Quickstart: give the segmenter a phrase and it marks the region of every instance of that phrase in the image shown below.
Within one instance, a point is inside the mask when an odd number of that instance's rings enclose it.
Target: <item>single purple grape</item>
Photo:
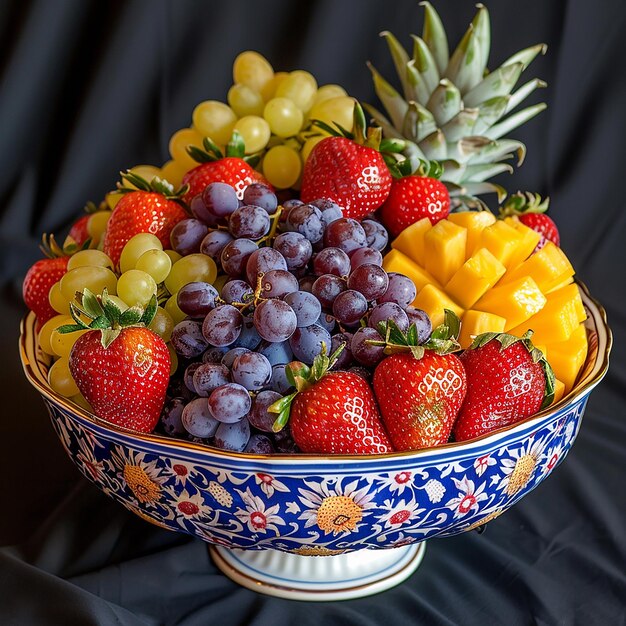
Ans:
[[[324,233],[325,225],[322,219],[322,213],[318,208],[307,204],[302,204],[290,210],[287,220],[287,224],[289,231],[298,232],[308,239],[312,244],[322,240]]]
[[[320,302],[313,294],[302,291],[295,291],[284,296],[284,301],[288,303],[294,311],[296,315],[298,328],[308,326],[316,322],[320,316],[322,311]]]
[[[287,363],[280,363],[272,366],[272,370],[271,389],[276,392],[282,395],[286,395],[292,391],[293,387],[289,381],[286,374],[286,369]]]
[[[333,314],[339,323],[348,326],[353,326],[359,323],[368,311],[368,303],[365,297],[356,290],[348,289],[337,296],[333,303]]]
[[[206,363],[220,363],[224,354],[229,350],[226,346],[220,347],[213,346],[209,346],[205,351],[202,356],[202,361]]]
[[[253,241],[249,239],[235,239],[224,246],[221,253],[220,258],[221,265],[225,273],[234,278],[238,278],[244,274],[248,260],[252,254],[258,250],[257,244]]]
[[[252,426],[264,432],[272,432],[272,427],[277,418],[277,414],[269,412],[268,408],[283,397],[281,394],[270,390],[265,390],[258,393],[253,402],[252,407],[248,415],[248,419]]]
[[[255,433],[251,435],[249,440],[243,452],[249,454],[271,455],[276,451],[270,438],[262,434]]]
[[[336,297],[348,288],[345,280],[337,276],[330,274],[324,274],[316,279],[312,286],[312,294],[317,297],[323,308],[330,310]]]
[[[213,285],[207,282],[195,281],[182,286],[177,293],[177,305],[185,314],[193,318],[204,318],[208,312],[214,309],[216,305],[216,299],[219,294]]]
[[[200,252],[212,258],[217,263],[221,264],[221,255],[222,251],[226,245],[234,240],[231,234],[224,230],[210,230],[200,244]]]
[[[297,320],[296,315],[292,308],[285,302],[278,299],[270,299],[260,303],[256,308],[254,312],[254,324],[259,334],[262,338],[272,342],[280,342],[284,341],[290,337],[296,329]]]
[[[251,300],[254,294],[254,291],[250,285],[245,281],[237,279],[230,280],[223,285],[220,294],[221,298],[228,304],[233,304],[234,302],[241,303],[246,303]]]
[[[332,340],[330,334],[323,327],[314,324],[303,328],[297,328],[289,339],[289,343],[295,357],[304,363],[309,365],[313,363],[314,358],[324,350],[328,354],[330,349]]]
[[[366,242],[367,246],[373,248],[382,252],[386,247],[388,243],[389,237],[388,233],[383,224],[377,221],[368,219],[361,220],[361,225],[366,235]]]
[[[377,299],[378,303],[389,302],[394,302],[399,305],[402,309],[406,309],[415,299],[417,292],[416,287],[412,280],[403,274],[392,272],[388,273],[388,287],[384,294]]]
[[[257,352],[247,351],[237,356],[234,360],[231,369],[231,374],[233,382],[238,383],[250,391],[257,391],[269,384],[272,373],[272,367],[269,361],[264,355]]]
[[[266,298],[282,298],[288,294],[298,291],[299,285],[297,278],[293,274],[286,270],[277,269],[266,272],[261,280],[261,297]]]
[[[273,248],[279,252],[285,259],[289,270],[305,268],[312,256],[312,243],[301,234],[296,232],[286,232],[278,235],[273,242]]]
[[[270,229],[270,219],[267,211],[257,206],[250,205],[240,207],[231,214],[228,221],[228,227],[231,234],[236,238],[247,238],[255,240],[259,239],[268,233]]]
[[[225,217],[233,213],[239,207],[239,201],[236,190],[229,184],[221,182],[214,182],[207,185],[202,194],[202,199],[208,211],[213,214],[219,217]]]
[[[185,429],[190,435],[204,439],[211,437],[215,434],[219,426],[220,422],[213,417],[210,412],[207,399],[204,396],[193,400],[185,406],[182,415],[182,423]]]
[[[226,346],[232,344],[240,335],[243,323],[243,317],[237,308],[227,304],[216,307],[207,314],[202,325],[202,332],[207,342],[214,346]]]
[[[351,345],[351,349],[354,359],[363,365],[371,367],[374,366],[384,358],[384,347],[370,344],[369,342],[373,340],[381,342],[382,338],[376,330],[370,327],[362,327],[355,332],[352,338]]]
[[[374,301],[385,293],[388,287],[389,280],[386,272],[381,266],[370,264],[364,264],[354,269],[348,278],[347,284],[349,289],[353,289],[363,294],[368,301]]]
[[[348,254],[352,251],[367,246],[367,241],[365,232],[359,222],[351,218],[340,218],[329,224],[324,233],[324,241],[325,247],[336,247],[341,249]]]
[[[170,342],[177,354],[185,358],[191,359],[199,356],[205,351],[208,346],[208,340],[203,336],[202,329],[202,322],[187,319],[180,322],[173,328]]]
[[[229,423],[233,423],[242,420],[250,410],[252,402],[247,390],[243,386],[236,383],[226,383],[212,391],[208,399],[208,404],[211,415],[220,422]]]
[[[350,258],[351,270],[355,269],[361,265],[366,264],[370,264],[382,266],[383,258],[381,252],[373,248],[366,247],[364,248],[359,248],[351,253]]]
[[[268,247],[263,247],[253,252],[249,257],[247,261],[245,270],[248,282],[253,288],[256,288],[258,275],[261,273],[265,273],[275,269],[287,270],[287,263],[284,257],[275,249]]]
[[[384,302],[375,306],[374,306],[370,313],[368,325],[374,329],[378,329],[378,324],[382,322],[387,322],[391,319],[402,332],[407,332],[409,325],[409,320],[407,315],[403,309],[395,302]]]
[[[269,186],[263,183],[252,183],[246,187],[243,193],[243,202],[247,205],[254,205],[263,208],[270,216],[276,212],[278,204],[278,200],[276,195]]]
[[[321,326],[326,329],[329,333],[333,333],[336,326],[336,320],[334,316],[328,313],[322,312],[318,319],[315,323]]]
[[[222,385],[231,382],[229,368],[222,364],[202,363],[193,371],[193,383],[196,393],[202,397],[208,397],[213,390]]]
[[[331,368],[335,370],[341,370],[346,368],[353,363],[353,356],[351,350],[351,343],[353,334],[349,332],[341,332],[332,336],[330,354],[332,354],[338,349],[340,345],[344,345],[335,363]]]
[[[251,435],[250,430],[250,426],[248,420],[242,419],[235,423],[224,423],[220,424],[213,439],[213,445],[220,449],[235,452],[243,452],[247,445]]]
[[[175,224],[170,233],[170,242],[174,250],[183,256],[199,252],[201,244],[208,232],[208,226],[199,220],[194,218],[188,218],[182,220]]]
[[[293,353],[289,345],[288,341],[276,342],[271,342],[263,340],[257,348],[257,352],[258,352],[266,357],[272,366],[279,364],[284,364],[293,360]]]
[[[164,433],[173,437],[184,435],[186,432],[181,419],[184,407],[185,407],[185,400],[180,397],[175,397],[166,401],[160,416],[160,420],[159,424]]]
[[[347,253],[339,248],[332,247],[328,247],[321,250],[315,257],[313,261],[313,270],[316,276],[320,276],[326,274],[332,274],[341,277],[348,276],[351,269],[351,260]]]
[[[429,339],[432,332],[432,323],[427,313],[421,309],[410,306],[405,309],[410,325],[416,325],[418,343],[423,344]]]

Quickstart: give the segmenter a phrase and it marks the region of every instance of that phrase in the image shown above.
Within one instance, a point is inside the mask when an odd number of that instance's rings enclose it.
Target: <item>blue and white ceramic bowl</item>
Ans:
[[[219,566],[240,583],[259,589],[259,581],[275,589],[298,589],[297,578],[325,577],[325,586],[317,590],[315,583],[299,585],[305,598],[308,590],[322,598],[363,596],[357,590],[379,581],[376,591],[396,583],[413,570],[422,554],[417,544],[433,537],[445,537],[469,531],[499,516],[544,480],[566,456],[577,435],[589,394],[606,373],[612,339],[603,308],[580,286],[588,315],[589,355],[576,387],[557,404],[527,420],[472,441],[413,452],[369,456],[255,455],[228,452],[157,435],[132,433],[103,421],[55,393],[46,382],[47,361],[37,350],[33,314],[23,320],[20,352],[27,377],[42,395],[63,447],[85,477],[138,516],[163,528],[188,533],[221,548],[214,555]],[[315,574],[300,571],[302,560],[288,556],[339,555],[359,551],[330,584],[328,571]],[[370,549],[401,548],[405,550],[384,550],[374,559]],[[282,574],[290,568],[295,570],[285,578]],[[376,561],[370,568],[363,559]],[[291,553],[280,560],[279,553]],[[340,589],[353,589],[342,595]]]

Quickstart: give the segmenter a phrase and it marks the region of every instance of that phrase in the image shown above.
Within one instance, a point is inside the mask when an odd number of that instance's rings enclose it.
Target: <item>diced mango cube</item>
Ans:
[[[470,257],[452,277],[445,287],[446,292],[463,307],[468,309],[493,286],[505,274],[506,268],[485,248],[481,248]]]
[[[506,324],[506,319],[495,314],[473,310],[467,310],[463,316],[461,323],[459,342],[463,349],[469,347],[476,336],[486,332],[503,332]]]
[[[570,337],[566,341],[548,344],[547,347],[547,358],[549,363],[552,367],[556,378],[563,382],[565,389],[565,393],[569,392],[573,387],[587,356],[588,345],[586,331],[584,324],[579,324],[575,331],[571,333]]]
[[[515,267],[525,260],[530,256],[541,239],[541,235],[521,222],[517,217],[507,217],[504,221],[515,229],[521,237],[521,240],[513,254],[511,255],[510,264],[511,268]]]
[[[481,232],[484,228],[496,222],[495,216],[489,211],[462,211],[457,213],[451,213],[447,219],[457,225],[467,229],[466,258],[471,256],[476,247],[476,243]]]
[[[397,249],[393,249],[383,258],[383,268],[388,272],[396,272],[408,276],[414,283],[418,292],[426,285],[431,284],[440,287],[436,280],[425,270]]]
[[[424,234],[432,228],[432,224],[428,218],[424,218],[409,226],[400,233],[391,244],[392,248],[398,250],[420,265],[424,265]]]
[[[506,273],[501,282],[503,284],[516,280],[526,275],[531,276],[535,281],[541,290],[545,293],[574,275],[574,270],[567,257],[560,248],[549,240],[545,246],[532,255],[528,259]]]
[[[424,240],[425,269],[431,274],[442,284],[446,284],[457,270],[465,263],[465,256],[467,236],[467,230],[447,220],[441,220],[425,233]]]
[[[457,316],[461,317],[463,313],[463,309],[453,301],[439,288],[432,284],[428,284],[421,289],[413,303],[414,306],[423,310],[429,315],[433,328],[444,322],[444,309],[451,309]]]
[[[543,292],[547,294],[562,288],[566,286],[567,285],[572,283],[574,279],[573,276],[569,276],[569,277],[560,282],[548,290],[547,290]]]
[[[473,307],[477,310],[489,312],[503,317],[507,320],[505,330],[508,331],[525,322],[542,309],[546,302],[546,298],[541,292],[534,280],[527,276],[505,285],[495,287],[486,293]]]
[[[539,312],[523,322],[523,324],[511,330],[512,334],[522,333],[529,329],[533,330],[533,342],[549,344],[566,341],[584,318],[584,307],[581,312],[582,303],[577,285],[573,284],[547,295],[545,306]]]
[[[554,386],[554,399],[552,404],[555,404],[561,400],[565,393],[565,384],[561,381],[555,377]]]
[[[523,238],[513,227],[501,220],[497,220],[495,223],[483,229],[477,239],[476,250],[484,247],[488,249],[505,267],[510,268],[512,264],[519,255],[517,249],[523,242]]]

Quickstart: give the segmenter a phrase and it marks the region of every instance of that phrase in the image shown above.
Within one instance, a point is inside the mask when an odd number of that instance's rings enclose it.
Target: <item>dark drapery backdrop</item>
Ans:
[[[430,543],[422,567],[407,582],[383,595],[342,603],[313,606],[259,596],[230,582],[212,564],[202,543],[152,527],[115,504],[81,478],[57,443],[41,401],[22,375],[17,350],[21,279],[38,255],[37,244],[42,231],[63,235],[87,199],[98,200],[115,184],[119,170],[141,163],[164,163],[170,134],[190,123],[191,110],[202,99],[226,99],[234,56],[244,49],[257,49],[279,70],[307,69],[322,83],[337,82],[361,99],[375,101],[365,60],[370,60],[386,75],[393,75],[386,47],[376,34],[387,28],[408,44],[410,32],[421,32],[422,10],[414,0],[318,0],[314,1],[174,0],[6,0],[0,4],[0,271],[2,291],[0,485],[0,586],[0,622],[4,624],[271,624],[403,624],[626,624],[626,469],[626,291],[624,287],[626,204],[621,186],[626,158],[626,5],[619,0],[527,0],[490,2],[493,31],[491,68],[522,47],[546,41],[548,54],[536,60],[527,73],[547,80],[549,87],[532,96],[532,102],[547,101],[549,109],[513,135],[528,145],[528,159],[514,175],[498,180],[510,190],[527,189],[551,196],[551,213],[561,229],[562,244],[584,282],[607,309],[616,341],[609,374],[590,400],[581,433],[570,455],[551,478],[485,531]],[[453,42],[458,42],[475,10],[470,0],[434,0]]]

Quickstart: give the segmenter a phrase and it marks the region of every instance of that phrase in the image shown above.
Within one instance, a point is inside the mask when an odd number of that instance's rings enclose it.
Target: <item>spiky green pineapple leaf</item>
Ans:
[[[509,100],[505,113],[505,115],[513,110],[524,100],[537,89],[539,89],[547,87],[547,83],[540,79],[533,79],[523,85],[511,94]]]
[[[405,100],[389,82],[385,80],[372,64],[368,62],[367,65],[372,75],[375,93],[383,104],[391,119],[392,125],[397,128],[401,128],[406,112],[408,108],[408,104]]]
[[[460,140],[464,137],[475,134],[473,129],[480,112],[479,108],[463,108],[452,118],[441,127],[442,132],[444,132],[448,143],[453,143]]]
[[[462,105],[461,94],[457,86],[445,77],[439,83],[431,95],[426,106],[427,109],[432,112],[433,117],[439,126],[443,126],[460,112]]]
[[[429,2],[424,1],[419,4],[425,8],[425,14],[422,38],[431,53],[433,59],[434,59],[440,75],[443,75],[449,63],[449,52],[447,35],[443,24],[437,12]]]
[[[486,136],[492,139],[499,139],[499,138],[525,123],[534,117],[542,111],[546,109],[547,105],[544,103],[540,103],[528,107],[514,114],[507,117],[502,121],[495,125],[485,132]]]
[[[436,62],[429,48],[423,39],[415,35],[410,35],[414,42],[413,53],[413,60],[414,66],[421,76],[424,86],[424,93],[428,99],[437,86],[440,80],[440,74],[438,70]],[[420,101],[421,104],[426,105],[426,101]]]
[[[484,68],[482,64],[482,52],[480,48],[480,43],[477,39],[473,24],[470,25],[458,46],[452,56],[445,72],[445,76],[456,85],[460,92],[464,94],[472,88],[482,79]]]
[[[547,45],[544,43],[540,43],[529,47],[517,52],[503,62],[502,66],[518,63],[522,64],[523,69],[526,69],[531,62],[540,54],[545,54],[547,50]]]
[[[522,72],[523,68],[522,62],[508,65],[504,65],[489,74],[479,83],[475,87],[465,94],[463,99],[465,106],[472,107],[481,106],[485,102],[499,96],[509,95],[517,82]]]
[[[406,72],[406,67],[410,59],[409,55],[394,35],[388,31],[382,31],[379,36],[384,37],[389,49],[394,65],[402,86],[403,91],[406,95],[409,90],[408,78]]]

